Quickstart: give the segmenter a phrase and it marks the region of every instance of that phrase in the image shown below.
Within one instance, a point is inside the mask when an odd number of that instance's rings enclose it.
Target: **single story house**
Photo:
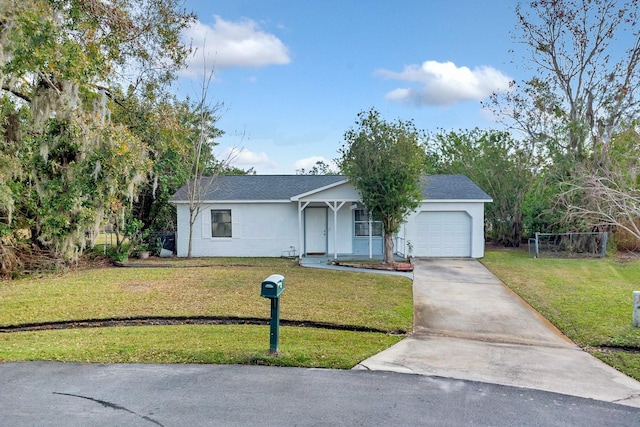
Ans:
[[[226,175],[213,178],[202,178],[200,210],[193,227],[192,256],[210,256],[265,257],[323,255],[335,257],[349,255],[379,256],[383,253],[382,227],[380,222],[370,216],[361,203],[358,192],[344,176],[334,175]],[[408,216],[395,238],[395,250],[400,256],[431,257],[464,257],[481,258],[484,254],[484,204],[493,200],[467,177],[462,175],[434,175],[423,178],[423,200],[417,209]],[[177,208],[176,252],[179,257],[187,256],[189,237],[189,205],[188,188],[184,185],[170,200]]]

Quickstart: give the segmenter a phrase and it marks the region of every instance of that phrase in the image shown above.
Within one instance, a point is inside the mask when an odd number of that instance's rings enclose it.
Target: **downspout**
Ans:
[[[302,257],[304,253],[303,246],[303,238],[302,217],[302,212],[304,208],[301,201],[298,201],[298,219],[299,237],[299,241],[300,257]]]

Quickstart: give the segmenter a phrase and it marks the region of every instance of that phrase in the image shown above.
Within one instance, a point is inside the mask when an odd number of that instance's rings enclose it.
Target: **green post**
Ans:
[[[280,311],[280,297],[276,297],[271,299],[271,309],[270,332],[270,353],[274,354],[278,352],[279,333]]]
[[[270,338],[270,353],[273,354],[277,353],[278,349],[279,334],[280,312],[280,296],[285,288],[285,281],[283,276],[275,274],[270,276],[262,282],[261,293],[261,297],[268,298],[271,300]]]

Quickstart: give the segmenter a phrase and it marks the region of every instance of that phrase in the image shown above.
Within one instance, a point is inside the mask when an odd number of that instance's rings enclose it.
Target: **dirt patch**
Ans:
[[[22,332],[29,331],[41,331],[61,329],[73,329],[107,327],[144,326],[165,325],[270,325],[270,319],[229,317],[217,317],[199,316],[197,317],[146,317],[126,318],[92,319],[69,321],[48,322],[14,325],[0,326],[0,333]],[[304,327],[347,331],[384,333],[395,335],[406,335],[407,331],[398,330],[392,331],[353,325],[342,325],[322,322],[291,320],[280,319],[280,326]]]
[[[622,352],[632,354],[640,354],[640,348],[636,347],[626,346],[610,346],[604,345],[606,346],[593,347],[596,349],[604,353],[618,352]]]
[[[376,263],[369,263],[349,262],[333,261],[331,264],[333,265],[354,268],[372,269],[377,270],[393,271],[410,272],[414,270],[413,264],[409,263],[395,263],[390,265],[386,264]]]

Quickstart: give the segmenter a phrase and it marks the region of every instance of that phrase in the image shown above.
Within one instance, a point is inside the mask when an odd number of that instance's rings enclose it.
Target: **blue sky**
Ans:
[[[225,103],[218,126],[225,132],[215,153],[224,158],[235,148],[234,165],[246,169],[252,167],[260,174],[293,174],[299,168],[310,169],[317,159],[329,163],[337,157],[346,130],[353,126],[359,112],[374,107],[388,120],[414,120],[418,128],[428,131],[499,127],[479,103],[493,91],[506,90],[508,80],[529,78],[530,72],[513,62],[523,56],[509,51],[518,48],[511,36],[515,23],[515,1],[498,0],[222,0],[186,0],[185,7],[198,15],[199,22],[183,36],[200,50],[193,56],[189,69],[181,76],[178,91],[198,99],[204,67],[216,67],[208,99]]]

